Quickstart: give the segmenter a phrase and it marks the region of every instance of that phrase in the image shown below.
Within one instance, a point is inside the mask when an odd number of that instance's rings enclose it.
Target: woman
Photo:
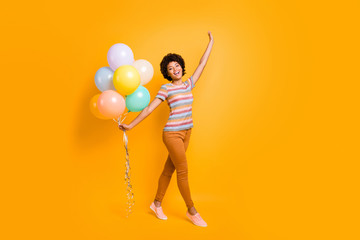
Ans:
[[[150,207],[159,219],[167,220],[167,216],[162,211],[161,203],[171,179],[172,174],[176,169],[177,175],[177,181],[178,187],[188,209],[186,215],[195,225],[205,227],[207,226],[206,222],[202,219],[200,215],[196,210],[192,201],[188,181],[188,175],[187,162],[185,153],[188,146],[193,125],[192,116],[192,108],[193,96],[191,92],[199,78],[208,60],[214,41],[211,32],[208,32],[209,38],[209,42],[206,50],[202,57],[198,66],[192,76],[183,83],[182,78],[185,74],[185,65],[184,61],[180,55],[171,53],[166,55],[160,64],[161,72],[165,78],[172,83],[162,85],[155,98],[129,125],[120,123],[119,128],[122,130],[130,130],[138,124],[149,115],[166,99],[170,108],[170,115],[168,121],[163,130],[163,140],[169,153],[168,157],[158,183],[158,189],[155,198]]]

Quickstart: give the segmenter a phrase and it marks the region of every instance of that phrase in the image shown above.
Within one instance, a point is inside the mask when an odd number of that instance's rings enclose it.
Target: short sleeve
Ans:
[[[192,90],[195,86],[195,84],[193,80],[193,76],[192,75],[189,79],[188,78],[189,82],[190,85]]]
[[[159,98],[164,101],[168,96],[168,94],[167,89],[165,85],[162,85],[156,96],[156,98]]]

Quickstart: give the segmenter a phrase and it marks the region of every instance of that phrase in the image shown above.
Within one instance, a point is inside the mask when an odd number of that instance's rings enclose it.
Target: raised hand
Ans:
[[[213,37],[210,31],[208,31],[209,39],[211,41],[213,41]]]

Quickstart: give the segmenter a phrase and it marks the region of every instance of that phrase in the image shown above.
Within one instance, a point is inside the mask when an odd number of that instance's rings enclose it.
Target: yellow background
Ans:
[[[0,12],[1,42],[1,183],[2,239],[200,239],[337,239],[359,239],[359,109],[359,1],[218,1],[66,1],[10,1],[2,4]],[[99,93],[93,81],[96,71],[107,64],[107,51],[114,43],[125,43],[133,50],[135,59],[145,59],[153,64],[155,72],[153,79],[146,86],[153,99],[161,85],[168,82],[160,75],[159,64],[163,56],[170,52],[181,54],[186,62],[187,78],[193,73],[208,43],[207,30],[212,31],[215,43],[207,65],[193,92],[194,96],[193,111],[194,127],[188,151],[189,181],[195,206],[209,226],[205,228],[194,226],[185,216],[186,208],[177,187],[175,174],[163,201],[163,208],[169,219],[165,221],[157,220],[148,207],[155,196],[158,178],[168,154],[160,136],[168,116],[168,106],[164,102],[146,119],[128,133],[135,205],[129,219],[125,218],[126,201],[124,180],[125,156],[121,133],[113,121],[98,120],[90,113],[88,105],[91,97]],[[126,123],[138,115],[130,113]]]

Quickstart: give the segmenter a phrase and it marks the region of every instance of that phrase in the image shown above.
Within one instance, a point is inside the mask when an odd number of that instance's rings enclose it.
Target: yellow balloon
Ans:
[[[98,109],[97,105],[97,101],[101,93],[100,93],[98,94],[97,94],[91,98],[90,103],[90,110],[92,114],[96,117],[100,119],[107,120],[105,119],[110,119],[106,117],[101,114]]]
[[[116,89],[121,95],[129,95],[133,93],[139,86],[141,81],[140,79],[140,75],[138,71],[134,66],[130,65],[123,65],[121,66],[115,70],[113,77],[113,82]]]

